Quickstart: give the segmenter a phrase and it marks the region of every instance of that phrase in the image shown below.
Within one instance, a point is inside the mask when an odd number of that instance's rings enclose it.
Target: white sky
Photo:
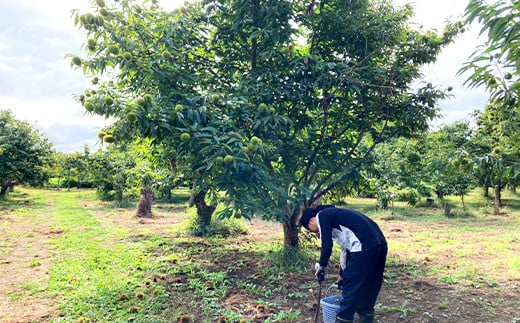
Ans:
[[[64,152],[81,151],[85,144],[96,150],[97,132],[106,122],[101,118],[84,114],[84,109],[73,99],[73,95],[81,92],[90,85],[80,71],[74,70],[70,67],[70,60],[65,58],[66,54],[81,54],[81,44],[85,41],[85,37],[74,25],[71,15],[71,9],[87,10],[90,6],[89,0],[0,0],[0,109],[10,109],[17,119],[26,120],[40,128],[53,143],[56,149]],[[477,108],[482,108],[488,99],[482,90],[469,90],[462,87],[463,78],[454,75],[475,48],[477,31],[470,30],[458,38],[456,42],[445,49],[437,63],[424,69],[425,80],[440,85],[453,87],[452,94],[456,97],[439,103],[445,117],[436,124],[449,123],[470,118],[470,113]],[[454,19],[461,16],[468,0],[417,0],[413,1],[395,0],[397,6],[409,2],[415,7],[415,16],[413,20],[428,28],[441,28],[446,19]],[[159,0],[167,9],[181,4],[184,0]]]

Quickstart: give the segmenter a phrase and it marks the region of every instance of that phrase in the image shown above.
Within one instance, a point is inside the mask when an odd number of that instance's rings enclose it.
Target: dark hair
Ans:
[[[315,208],[308,208],[304,210],[300,219],[300,223],[303,227],[308,228],[308,226],[310,219],[316,216],[318,212],[319,212],[324,209],[328,208],[335,207],[334,205],[320,205]]]

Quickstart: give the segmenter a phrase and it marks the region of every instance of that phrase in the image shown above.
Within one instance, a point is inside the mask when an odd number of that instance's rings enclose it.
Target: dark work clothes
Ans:
[[[382,284],[387,252],[387,245],[385,237],[377,224],[367,216],[355,210],[331,207],[321,210],[316,217],[321,239],[321,253],[319,262],[322,267],[326,267],[332,252],[333,241],[339,244],[341,251],[341,268],[340,273],[343,277],[342,288],[343,300],[338,315],[341,319],[353,320],[355,313],[364,314],[373,314],[374,306]]]
[[[333,243],[333,239],[340,245],[342,253],[351,252],[358,252],[363,250],[367,250],[380,245],[386,245],[386,239],[377,224],[367,216],[355,210],[331,207],[321,210],[316,216],[320,232],[321,242],[321,254],[319,262],[322,267],[326,267],[332,252]],[[344,262],[341,267],[344,268]]]

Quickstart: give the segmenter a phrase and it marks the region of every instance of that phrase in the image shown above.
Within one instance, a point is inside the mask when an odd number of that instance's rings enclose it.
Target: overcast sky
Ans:
[[[72,97],[79,93],[89,86],[80,71],[70,68],[70,59],[65,58],[66,54],[82,54],[81,45],[85,40],[84,36],[74,25],[71,15],[71,9],[87,10],[90,5],[88,0],[0,0],[0,109],[10,109],[17,119],[25,120],[37,126],[51,140],[58,151],[66,152],[81,151],[85,145],[96,151],[97,132],[107,122],[102,118],[84,114],[84,110]],[[434,84],[453,87],[452,94],[456,97],[439,103],[444,117],[435,123],[439,125],[461,120],[470,120],[470,113],[477,108],[482,108],[487,101],[487,97],[482,90],[466,90],[462,85],[464,78],[454,75],[475,48],[477,31],[471,29],[458,38],[456,42],[445,49],[437,63],[424,69],[425,80]],[[411,3],[415,9],[414,20],[425,27],[441,29],[444,22],[448,19],[455,19],[461,16],[468,0],[417,0],[413,1],[397,0],[395,4]],[[184,1],[176,0],[163,0],[159,2],[171,8]]]

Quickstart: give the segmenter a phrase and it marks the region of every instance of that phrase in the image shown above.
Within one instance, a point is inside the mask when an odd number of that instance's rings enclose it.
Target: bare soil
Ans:
[[[377,317],[378,322],[489,322],[497,323],[520,322],[520,280],[497,272],[495,285],[463,286],[442,284],[435,278],[426,278],[420,275],[412,275],[408,263],[396,263],[387,265],[387,276],[378,300]],[[50,221],[47,214],[26,217],[14,216],[14,211],[4,207],[0,212],[0,316],[1,323],[46,322],[57,315],[56,306],[60,300],[35,295],[46,288],[48,277],[47,272],[54,254],[45,242],[54,236],[64,234],[47,226]],[[197,257],[197,249],[207,261],[208,271],[227,271],[227,263],[247,260],[249,265],[240,270],[233,269],[227,273],[230,278],[245,279],[265,265],[259,255],[240,248],[254,241],[280,241],[282,237],[281,225],[255,219],[247,224],[247,234],[238,236],[232,243],[237,248],[225,262],[212,261],[212,251],[202,239],[187,247],[194,251],[193,257]],[[165,237],[175,237],[174,230],[185,218],[173,215],[183,210],[160,208],[154,210],[154,218],[137,218],[128,209],[121,209],[109,214],[95,214],[105,227],[120,227],[128,229],[136,235],[152,232]],[[304,274],[292,273],[282,282],[285,293],[278,294],[271,301],[282,306],[276,310],[299,309],[307,318],[300,322],[313,322],[317,299],[317,288],[308,290],[307,297],[287,299],[284,295],[303,292],[300,285],[313,280],[312,271]],[[225,307],[236,310],[245,318],[254,319],[254,322],[263,322],[270,313],[264,313],[243,289],[234,287],[229,289],[224,303]],[[379,222],[389,241],[412,243],[412,238],[428,228],[410,223],[385,220]],[[189,290],[173,283],[182,281],[183,277],[169,277],[165,283],[177,297],[189,297]],[[439,257],[433,259],[423,258],[425,266],[444,266],[453,261],[449,256]],[[470,260],[484,267],[492,260],[477,252]],[[336,279],[331,275],[324,284],[323,290]],[[203,318],[197,316],[197,309],[192,309],[192,315],[201,322]],[[390,250],[389,257],[399,257],[407,255],[399,255]],[[177,306],[175,297],[172,297],[172,306]],[[251,282],[257,284],[262,284],[261,280]],[[84,207],[90,207],[86,201]],[[516,241],[518,249],[520,241]]]

